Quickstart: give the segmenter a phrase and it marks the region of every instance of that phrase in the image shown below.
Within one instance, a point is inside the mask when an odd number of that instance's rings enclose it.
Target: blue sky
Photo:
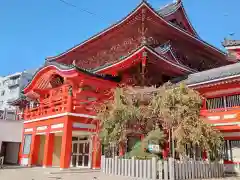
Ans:
[[[56,55],[68,49],[109,26],[122,18],[126,15],[139,4],[140,0],[65,0],[77,6],[79,8],[70,7],[58,0],[2,0],[0,4],[0,56],[1,60],[0,73],[1,76],[31,68],[36,68],[44,63],[45,57]],[[231,33],[236,33],[232,38],[236,39],[240,39],[240,31],[239,33],[240,24],[238,20],[240,3],[240,0],[183,0],[185,8],[191,22],[201,38],[214,45],[221,48],[221,41]],[[159,8],[173,0],[148,0],[154,8]],[[82,8],[94,13],[96,15],[92,15],[80,10]]]

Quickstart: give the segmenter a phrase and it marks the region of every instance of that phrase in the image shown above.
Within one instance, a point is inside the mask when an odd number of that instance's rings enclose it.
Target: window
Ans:
[[[240,106],[240,96],[238,93],[237,95],[233,95],[229,96],[226,97],[226,103],[227,107],[233,107]]]
[[[224,108],[224,97],[216,97],[218,98],[213,98],[207,99],[207,109],[215,109]]]
[[[7,85],[8,84],[8,80],[4,80],[6,81],[3,81],[3,85]]]
[[[2,90],[1,92],[1,96],[4,96],[5,94],[5,90]]]
[[[32,135],[26,135],[25,134],[24,139],[23,154],[26,155],[30,153],[31,145],[31,143]]]

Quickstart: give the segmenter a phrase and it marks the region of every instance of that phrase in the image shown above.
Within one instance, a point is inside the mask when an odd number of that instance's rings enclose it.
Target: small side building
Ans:
[[[15,100],[20,98],[22,89],[29,81],[32,77],[34,70],[30,70],[28,71],[20,72],[9,75],[8,76],[0,77],[0,156],[4,156],[4,163],[9,164],[18,164],[18,156],[20,144],[22,137],[22,133],[23,123],[19,119],[18,108],[11,105]]]

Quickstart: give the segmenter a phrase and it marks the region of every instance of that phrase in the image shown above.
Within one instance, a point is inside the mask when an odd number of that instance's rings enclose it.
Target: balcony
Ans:
[[[40,99],[40,103],[36,104],[32,107],[30,107],[26,108],[23,115],[23,119],[26,120],[31,120],[64,113],[78,113],[90,115],[95,115],[94,109],[93,107],[96,103],[97,98],[95,98],[96,94],[92,93],[88,91],[77,90],[73,91],[74,92],[69,92],[69,86],[62,86],[62,87],[49,90],[50,91],[44,94],[45,98]],[[70,94],[68,93],[72,93],[72,97]]]
[[[4,109],[6,110],[0,110],[0,120],[19,120],[18,116],[16,111],[12,110]]]

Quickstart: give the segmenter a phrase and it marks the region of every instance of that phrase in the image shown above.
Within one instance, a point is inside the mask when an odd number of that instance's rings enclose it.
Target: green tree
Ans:
[[[200,147],[210,152],[214,158],[220,151],[222,144],[222,137],[220,132],[216,130],[203,119],[200,115],[200,111],[202,104],[202,97],[195,91],[182,84],[178,85],[174,85],[167,83],[160,88],[148,87],[140,88],[134,87],[124,88],[118,88],[114,91],[112,99],[106,103],[102,104],[100,109],[98,111],[98,117],[100,120],[101,128],[100,137],[104,145],[114,144],[118,144],[126,142],[128,134],[133,133],[139,133],[147,135],[142,142],[137,144],[129,154],[129,156],[139,156],[140,154],[144,157],[147,155],[145,151],[148,142],[158,138],[160,145],[163,141],[162,134],[163,130],[161,128],[172,130],[172,135],[171,135],[175,142],[175,148],[180,154],[185,155],[185,151],[186,145],[193,147]]]
[[[215,156],[220,152],[222,145],[222,139],[221,133],[208,124],[206,122],[200,115],[200,111],[202,104],[202,98],[199,93],[189,88],[183,84],[177,85],[169,85],[161,87],[150,103],[150,108],[152,113],[156,116],[163,120],[164,126],[168,129],[172,129],[173,131],[172,135],[174,140],[176,143],[176,150],[180,153],[184,155],[185,151],[186,145],[193,146],[197,146],[210,152]]]
[[[132,150],[128,153],[127,153],[125,157],[128,158],[135,157],[138,159],[148,159],[154,157],[160,157],[159,154],[153,154],[147,151],[149,143],[150,144],[160,145],[161,148],[165,140],[165,136],[163,132],[160,128],[156,128],[155,130],[151,130],[147,135],[142,141],[136,143]]]
[[[150,115],[148,106],[151,100],[152,95],[151,97],[144,91],[140,91],[143,89],[134,88],[128,87],[130,88],[118,88],[114,90],[113,96],[110,100],[102,104],[98,110],[98,119],[100,120],[100,124],[101,128],[100,135],[101,142],[106,146],[114,145],[122,143],[126,144],[125,143],[129,134],[142,134],[147,135],[151,131],[158,128],[157,125],[157,121],[153,121],[155,120],[148,115]],[[144,148],[146,145],[140,147]],[[152,92],[152,90],[149,91]]]

